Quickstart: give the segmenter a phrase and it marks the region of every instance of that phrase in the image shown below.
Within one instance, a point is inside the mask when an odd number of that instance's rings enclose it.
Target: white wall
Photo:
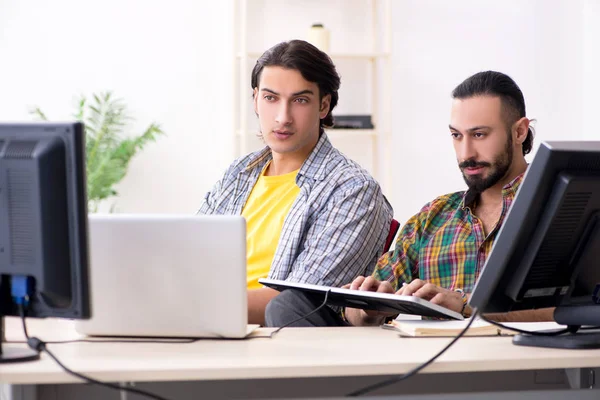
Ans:
[[[533,149],[543,140],[584,139],[582,118],[583,88],[583,2],[578,0],[571,1],[549,0],[506,0],[481,2],[476,0],[449,1],[439,0],[403,0],[393,2],[394,35],[393,40],[393,83],[394,93],[392,105],[395,115],[393,126],[393,149],[397,155],[394,169],[392,198],[396,218],[403,222],[416,212],[427,202],[441,194],[465,189],[465,185],[458,169],[448,130],[452,89],[471,74],[490,68],[509,74],[521,88],[525,97],[528,117],[537,119],[537,135]]]
[[[139,132],[153,121],[160,122],[167,136],[148,146],[133,160],[128,174],[120,186],[117,210],[124,212],[195,212],[203,195],[220,175],[230,161],[222,154],[230,154],[233,124],[231,106],[232,87],[233,9],[232,1],[214,1],[210,5],[194,0],[107,0],[97,1],[65,0],[0,0],[0,121],[29,120],[28,107],[39,104],[49,117],[63,120],[70,117],[74,98],[80,93],[87,94],[97,91],[112,90],[127,103],[136,120],[134,131]]]
[[[339,101],[333,115],[373,114],[372,89],[373,85],[369,71],[370,61],[366,59],[350,59],[338,58],[334,54],[355,53],[369,53],[383,50],[383,46],[373,34],[373,15],[375,11],[372,0],[249,0],[247,8],[248,33],[245,39],[248,51],[252,53],[260,53],[280,42],[293,39],[307,39],[310,26],[314,23],[323,23],[330,33],[330,46],[329,50],[342,81],[339,93]],[[336,147],[373,173],[376,167],[373,154],[377,143],[372,137],[365,136],[334,134],[328,135]],[[261,140],[254,138],[252,134],[258,130],[258,124],[250,102],[248,106],[249,124],[245,127],[250,132],[247,149],[249,151],[261,148],[265,145]],[[255,59],[249,59],[246,72],[249,78]],[[250,96],[251,92],[249,86],[242,89]],[[381,128],[381,121],[375,121],[376,128]]]
[[[584,70],[583,77],[583,133],[586,140],[600,140],[600,125],[598,122],[598,116],[600,113],[600,1],[596,0],[584,0],[583,11],[583,26],[584,36],[583,40],[584,52],[583,66]]]
[[[112,89],[127,101],[140,129],[152,121],[161,122],[168,136],[149,146],[134,161],[121,187],[117,210],[124,212],[194,212],[202,196],[232,159],[233,38],[233,1],[212,1],[209,6],[194,0],[147,1],[123,0],[85,1],[77,0],[0,0],[0,121],[29,119],[28,106],[39,105],[51,116],[61,119],[69,117],[73,98],[80,93]],[[393,0],[393,67],[392,90],[393,130],[392,197],[396,218],[403,222],[434,196],[464,188],[447,131],[452,89],[468,76],[483,69],[495,69],[512,75],[525,94],[528,117],[538,118],[536,145],[543,139],[598,139],[595,120],[599,107],[600,79],[596,76],[600,66],[600,7],[596,0],[501,0],[497,1]],[[324,22],[332,29],[331,51],[349,51],[364,45],[365,22],[348,5],[347,0],[298,1],[250,0],[258,3],[250,26],[257,52],[285,38],[303,37],[310,22]],[[339,111],[355,111],[351,90],[343,93]],[[283,12],[284,32],[273,7]],[[351,0],[356,9],[367,1]],[[354,85],[342,82],[348,90]]]

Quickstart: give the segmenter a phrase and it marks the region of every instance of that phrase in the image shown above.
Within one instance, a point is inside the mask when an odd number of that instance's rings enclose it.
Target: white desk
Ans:
[[[200,381],[205,383],[201,390],[216,391],[206,398],[229,397],[241,394],[245,397],[340,395],[380,380],[386,375],[401,374],[422,363],[448,343],[449,338],[401,338],[394,332],[376,328],[286,328],[272,339],[230,340],[205,340],[187,344],[80,343],[48,345],[54,354],[70,368],[100,380],[118,382],[143,382]],[[503,337],[462,338],[443,356],[417,376],[400,384],[377,393],[443,392],[449,390],[471,390],[522,389],[525,381],[537,385],[528,388],[551,389],[570,387],[559,375],[565,369],[600,368],[600,350],[585,351],[527,348],[511,345],[511,338]],[[0,383],[36,388],[38,394],[24,398],[48,397],[49,385],[80,382],[66,373],[44,353],[40,361],[0,365]],[[47,341],[79,338],[70,320],[28,320],[30,335]],[[6,318],[7,340],[23,340],[22,328],[18,319]],[[167,392],[155,384],[144,388],[156,388],[163,394],[174,393],[172,385]],[[259,329],[253,336],[267,335],[272,329]],[[75,387],[66,385],[76,391],[88,386]],[[58,398],[69,398],[65,393]]]

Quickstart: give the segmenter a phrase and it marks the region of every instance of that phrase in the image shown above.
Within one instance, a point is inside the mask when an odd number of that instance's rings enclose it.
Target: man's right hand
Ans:
[[[346,307],[345,312],[346,321],[355,326],[366,326],[381,325],[387,317],[394,316],[394,313],[383,312],[371,310],[365,310]],[[347,288],[353,290],[359,290],[393,294],[394,290],[389,282],[377,280],[371,276],[367,277],[359,276],[351,283],[343,286],[343,288]]]

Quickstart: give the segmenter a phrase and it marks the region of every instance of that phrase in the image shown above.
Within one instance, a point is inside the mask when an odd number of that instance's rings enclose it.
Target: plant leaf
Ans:
[[[134,136],[124,135],[132,118],[128,114],[127,109],[122,99],[115,98],[110,91],[93,94],[90,101],[83,95],[78,98],[75,111],[73,115],[77,120],[84,122],[86,135],[86,162],[88,209],[92,212],[96,212],[101,201],[118,195],[115,187],[126,175],[131,159],[149,143],[155,141],[158,136],[164,135],[162,128],[157,123],[151,123],[141,135]],[[35,117],[42,120],[48,120],[46,116],[38,106],[29,111]]]
[[[41,110],[38,106],[36,106],[29,111],[29,114],[34,116],[37,119],[43,121],[47,121],[48,119],[47,117]]]

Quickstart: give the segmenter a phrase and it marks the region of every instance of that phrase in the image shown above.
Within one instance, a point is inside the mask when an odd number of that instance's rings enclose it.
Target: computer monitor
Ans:
[[[468,303],[482,314],[551,307],[557,307],[553,317],[558,323],[575,327],[583,325],[600,325],[600,217],[600,142],[562,141],[542,143],[526,173],[510,210],[499,232],[492,249]],[[584,348],[600,347],[600,335],[578,333],[564,336],[546,337],[519,335],[513,340],[515,344],[549,347]]]
[[[84,126],[80,123],[29,123],[25,124],[0,124],[0,316],[19,316],[23,310],[31,317],[90,318],[88,283],[87,210]],[[33,359],[38,358],[37,354],[28,354],[28,349],[16,349],[5,346],[0,358],[0,362]]]

